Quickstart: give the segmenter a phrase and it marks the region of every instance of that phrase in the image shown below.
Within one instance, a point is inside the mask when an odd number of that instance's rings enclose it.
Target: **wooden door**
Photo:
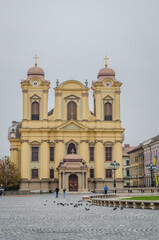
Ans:
[[[69,191],[78,191],[78,179],[77,175],[73,174],[72,173],[69,177]]]

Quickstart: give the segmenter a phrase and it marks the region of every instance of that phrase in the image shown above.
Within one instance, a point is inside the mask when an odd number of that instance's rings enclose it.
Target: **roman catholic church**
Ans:
[[[120,168],[116,172],[117,187],[123,187],[122,170],[122,150],[123,134],[124,130],[121,126],[120,111],[120,88],[122,83],[116,79],[114,70],[108,68],[106,60],[105,67],[98,72],[97,80],[93,81],[91,88],[93,92],[94,106],[94,110],[92,113],[89,108],[89,90],[87,80],[84,84],[76,80],[63,81],[60,85],[58,80],[54,89],[55,97],[55,101],[54,108],[48,113],[48,97],[50,85],[50,81],[46,80],[43,69],[37,66],[37,57],[35,57],[35,66],[30,68],[27,73],[27,78],[21,81],[21,85],[23,98],[23,114],[21,122],[13,121],[9,129],[8,137],[10,142],[10,154],[11,160],[15,163],[21,174],[21,183],[20,190],[23,192],[53,192],[57,186],[61,192],[64,187],[66,191],[81,192],[103,190],[105,183],[109,188],[113,188],[113,172],[109,164],[114,160],[120,164]]]

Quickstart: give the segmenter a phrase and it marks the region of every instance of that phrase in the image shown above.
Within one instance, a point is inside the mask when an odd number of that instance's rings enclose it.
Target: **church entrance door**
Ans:
[[[73,174],[72,173],[69,177],[69,191],[78,191],[78,179],[77,175]]]

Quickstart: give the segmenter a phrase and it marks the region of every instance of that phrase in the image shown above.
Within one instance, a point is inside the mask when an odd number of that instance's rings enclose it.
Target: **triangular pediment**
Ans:
[[[64,127],[64,129],[69,130],[78,130],[82,129],[78,126],[72,123]]]
[[[66,130],[87,130],[87,128],[81,124],[78,123],[72,120],[73,121],[70,121],[64,124],[61,125],[56,129],[63,130],[61,129]]]
[[[106,100],[112,100],[112,97],[108,95],[103,99]]]
[[[31,99],[38,100],[40,97],[38,95],[34,94],[31,98]]]
[[[80,98],[76,96],[72,94],[64,98],[66,99],[73,100],[78,99]]]

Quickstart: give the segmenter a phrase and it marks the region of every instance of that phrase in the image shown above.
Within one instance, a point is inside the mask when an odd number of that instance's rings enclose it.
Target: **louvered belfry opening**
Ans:
[[[109,121],[113,120],[112,119],[112,104],[108,102],[106,104],[105,102],[104,109],[104,120]]]
[[[67,108],[67,119],[70,120],[72,119],[75,120],[77,119],[77,107],[75,102],[72,101],[68,103]]]
[[[38,102],[34,102],[32,103],[31,112],[31,120],[39,120],[39,103]]]

